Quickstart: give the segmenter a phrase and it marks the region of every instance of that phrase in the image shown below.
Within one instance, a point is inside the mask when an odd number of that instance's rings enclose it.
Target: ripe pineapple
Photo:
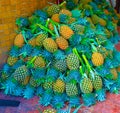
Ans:
[[[57,5],[56,4],[52,5],[47,8],[47,12],[50,17],[55,14],[59,13],[60,9],[61,8]]]
[[[14,44],[15,46],[22,47],[24,44],[24,39],[22,35],[23,34],[19,34],[15,37]]]
[[[59,48],[63,50],[65,50],[68,46],[68,41],[62,37],[58,37],[56,40],[56,42]]]
[[[51,108],[44,110],[43,113],[57,113],[57,111]]]
[[[11,66],[12,66],[18,61],[18,57],[9,56],[7,60],[7,63]]]
[[[28,43],[29,44],[34,47],[36,46],[36,38],[33,38],[29,40]]]
[[[43,33],[39,35],[36,37],[36,45],[38,46],[42,46],[43,45],[43,41],[49,36],[45,33]]]
[[[67,58],[67,65],[70,70],[74,70],[79,68],[79,60],[77,56],[74,54],[72,53],[68,55]]]
[[[60,28],[60,34],[64,37],[62,38],[68,39],[74,34],[73,30],[69,27],[66,25],[62,25]]]
[[[29,81],[28,77],[29,79],[28,75],[29,77],[29,73],[27,67],[24,65],[16,69],[14,73],[13,74],[14,79],[23,84],[23,85],[26,85]],[[25,83],[26,84],[24,84],[24,83]]]
[[[102,80],[100,76],[96,75],[95,74],[94,78],[91,78],[92,84],[93,82],[93,87],[95,90],[99,90],[102,89]]]
[[[78,95],[78,90],[76,84],[72,83],[67,83],[66,86],[66,92],[68,96],[74,96]]]
[[[19,49],[14,46],[13,46],[10,51],[10,53],[7,60],[8,65],[13,66],[18,60],[19,53],[18,55],[19,51]]]
[[[110,71],[112,75],[112,79],[115,80],[118,78],[118,74],[116,68],[112,68],[111,70],[110,68]]]
[[[57,45],[53,39],[51,38],[46,38],[43,42],[43,44],[46,50],[52,53],[53,53],[58,49]]]
[[[60,14],[56,14],[52,15],[51,19],[54,21],[59,23],[60,22],[59,15]]]
[[[42,56],[39,56],[35,59],[34,64],[34,68],[40,68],[45,67],[46,63]]]
[[[65,9],[61,9],[63,10],[60,10],[59,14],[64,14],[68,16],[72,16],[72,14],[69,10]]]
[[[80,83],[80,87],[82,92],[86,94],[91,93],[93,90],[93,86],[91,80],[88,78],[83,78]]]
[[[92,55],[92,62],[94,66],[98,66],[103,65],[104,62],[104,58],[102,54],[98,52],[94,52]]]
[[[54,25],[53,27],[52,23],[49,23],[48,28],[53,31],[54,29]]]
[[[54,66],[57,70],[62,71],[60,72],[66,71],[67,67],[66,60],[59,60],[55,62]]]
[[[65,85],[64,81],[59,78],[58,78],[54,84],[53,85],[53,89],[55,93],[63,93],[65,89]]]

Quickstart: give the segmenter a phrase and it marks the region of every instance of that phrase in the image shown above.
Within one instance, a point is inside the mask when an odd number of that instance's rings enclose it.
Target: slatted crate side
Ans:
[[[6,58],[7,57],[6,52],[8,52],[10,48],[13,44],[14,37],[16,36],[15,30],[17,29],[17,25],[16,27],[15,22],[16,18],[20,17],[21,16],[28,16],[32,14],[34,10],[42,8],[48,4],[47,2],[50,1],[48,2],[53,2],[56,0],[47,0],[49,1],[45,0],[0,0],[0,64],[3,64],[5,62]]]

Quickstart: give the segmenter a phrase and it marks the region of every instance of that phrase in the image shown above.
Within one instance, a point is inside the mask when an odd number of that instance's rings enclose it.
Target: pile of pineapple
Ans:
[[[20,96],[29,99],[36,95],[40,97],[39,103],[44,106],[50,105],[56,109],[60,109],[64,107],[67,101],[70,107],[77,107],[81,105],[80,97],[85,106],[90,106],[94,104],[98,101],[104,101],[106,98],[106,92],[119,93],[120,85],[120,53],[115,49],[114,45],[118,43],[120,37],[119,36],[117,30],[118,15],[112,7],[104,0],[80,0],[80,2],[76,0],[65,0],[62,4],[56,5],[57,4],[52,4],[46,7],[41,10],[36,10],[31,17],[21,17],[16,20],[16,23],[18,27],[17,35],[15,38],[13,47],[11,47],[6,64],[3,67],[1,75],[1,89],[4,89],[4,93],[9,95]]]

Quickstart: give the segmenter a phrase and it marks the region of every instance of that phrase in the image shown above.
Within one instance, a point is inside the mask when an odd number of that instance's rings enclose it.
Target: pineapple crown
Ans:
[[[36,48],[32,48],[34,49],[30,52],[32,53],[28,55],[35,57],[33,56],[39,56],[42,52],[42,50],[38,48],[34,47]]]
[[[29,22],[27,18],[21,17],[17,19],[16,21],[16,25],[17,23],[18,27],[22,28],[20,27],[27,27],[29,24]]]
[[[20,50],[19,55],[23,55],[21,56],[25,57],[30,54],[31,54],[32,50],[32,46],[27,44],[23,46]]]
[[[46,76],[51,77],[55,80],[55,78],[56,80],[59,74],[59,72],[54,68],[48,68]]]
[[[33,35],[32,31],[28,29],[28,30],[25,31],[25,36],[27,40],[31,39],[33,36]]]
[[[98,66],[100,67],[96,67],[95,69],[98,74],[99,72],[99,76],[100,74],[103,78],[104,77],[109,74],[110,74],[110,70],[107,68],[103,66]]]
[[[47,51],[48,50],[43,50],[42,52],[42,56],[49,61],[51,61],[53,57],[53,54]]]
[[[28,84],[25,89],[23,93],[24,97],[24,98],[29,99],[33,97],[34,95],[34,93],[35,89]]]
[[[113,64],[112,59],[108,58],[106,58],[104,64],[105,67],[108,68],[113,68],[114,67]]]
[[[66,0],[66,5],[67,9],[72,10],[76,7],[76,5],[73,0]]]
[[[85,37],[94,38],[96,34],[95,35],[95,30],[92,29],[88,27],[87,29],[86,27],[85,33]]]
[[[44,91],[43,87],[39,86],[36,90],[36,95],[38,96],[42,96],[44,92]]]
[[[58,50],[53,54],[56,60],[65,59],[66,56],[64,51],[60,50]]]
[[[44,106],[46,106],[50,105],[52,100],[53,92],[52,90],[46,90],[43,94],[39,101],[40,104]]]
[[[35,16],[41,17],[46,20],[48,17],[47,13],[41,10],[36,10],[34,13]]]
[[[65,54],[68,55],[72,53],[72,47],[68,47],[65,51]]]
[[[111,22],[107,22],[107,29],[111,31],[114,31],[115,29],[115,28],[112,22],[110,21]]]
[[[73,34],[69,39],[69,41],[70,45],[74,47],[78,45],[79,43],[80,45],[81,37],[79,34]]]
[[[35,80],[36,79],[44,78],[46,70],[44,69],[46,68],[38,68],[34,70],[31,69],[32,74]]]
[[[2,71],[6,73],[9,73],[11,69],[11,67],[7,64],[6,63],[3,67]]]
[[[83,102],[85,106],[90,106],[95,104],[96,103],[95,96],[95,95],[91,93],[89,94],[83,94],[82,96]]]
[[[79,97],[75,96],[74,97],[70,97],[69,100],[69,105],[72,107],[78,107],[80,105],[80,101]]]
[[[54,95],[51,103],[53,108],[58,109],[62,108],[66,105],[63,103],[67,100],[65,98],[67,97],[63,94],[59,95],[61,94],[57,94],[55,95]]]
[[[61,23],[66,24],[68,23],[68,20],[69,16],[64,14],[60,14],[59,17]]]
[[[16,89],[17,85],[18,84],[16,84],[13,82],[12,82],[11,78],[9,79],[3,83],[2,82],[1,86],[2,84],[1,89],[5,89],[4,92],[6,95],[8,94],[12,95],[13,94],[15,89]]]
[[[17,46],[13,46],[10,51],[9,53],[11,55],[9,56],[18,57],[19,53],[19,48]]]
[[[19,86],[17,86],[16,89],[14,89],[13,95],[18,96],[22,96],[23,92],[23,87]]]
[[[95,9],[95,11],[98,10],[99,10],[99,9],[96,3],[98,2],[94,3],[96,2],[92,2],[88,3],[92,6],[94,12]],[[98,1],[99,0],[97,0],[97,1]]]
[[[99,101],[105,101],[106,99],[106,93],[105,89],[102,89],[98,90],[95,92],[97,95],[96,99]]]
[[[110,38],[110,40],[113,44],[117,44],[120,40],[120,36],[118,34],[116,35],[115,36]]]
[[[72,17],[77,18],[79,18],[81,14],[81,11],[76,9],[75,9],[71,11],[72,15]]]
[[[81,76],[78,70],[70,70],[68,75],[67,75],[65,79],[67,81],[65,82],[70,82],[74,83],[78,82],[78,84],[81,78]]]
[[[74,23],[82,25],[87,25],[88,22],[86,18],[84,17],[85,18],[80,18]]]
[[[14,70],[22,66],[23,64],[24,66],[24,62],[22,60],[18,60],[12,67],[13,70],[14,68]]]

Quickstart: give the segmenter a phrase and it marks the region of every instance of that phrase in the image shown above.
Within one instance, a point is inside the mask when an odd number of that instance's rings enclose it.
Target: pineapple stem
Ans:
[[[82,56],[84,60],[89,71],[90,72],[91,71],[91,67],[85,55],[83,54]]]
[[[35,60],[37,56],[35,56],[28,62],[27,67],[29,67],[32,63],[33,65],[33,63]]]
[[[48,27],[49,21],[50,23],[50,19],[48,18],[46,22],[45,27]]]
[[[23,37],[26,44],[28,44],[28,43],[25,36],[25,31],[24,30],[21,32]]]
[[[66,5],[66,1],[63,2],[57,6],[62,7],[65,3]]]
[[[58,32],[57,28],[54,24],[54,29],[57,37],[59,37],[60,36]]]
[[[78,110],[83,106],[85,105],[83,104],[82,104],[76,108],[73,112],[74,113],[78,113]]]
[[[80,62],[81,62],[82,66],[84,66],[84,65],[83,61],[78,52],[76,48],[73,48],[73,53],[78,57]]]
[[[82,76],[84,75],[84,73],[81,65],[79,68],[79,70]]]
[[[93,52],[97,52],[97,49],[93,43],[89,44],[91,45],[92,51]]]
[[[37,24],[37,26],[38,26],[42,29],[48,32],[53,36],[56,36],[53,32],[44,26],[40,24]]]

